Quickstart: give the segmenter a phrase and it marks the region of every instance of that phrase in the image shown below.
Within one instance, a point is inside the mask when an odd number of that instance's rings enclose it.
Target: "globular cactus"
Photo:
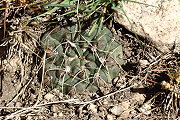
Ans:
[[[112,79],[116,77],[120,71],[119,66],[123,64],[123,59],[119,56],[122,56],[122,47],[118,41],[112,40],[113,35],[109,29],[103,26],[102,29],[98,29],[94,30],[91,34],[81,31],[77,29],[77,25],[73,25],[75,26],[71,26],[64,28],[57,28],[53,31],[44,35],[41,42],[44,49],[49,48],[55,53],[46,57],[46,75],[50,76],[52,84],[52,87],[57,87],[61,89],[63,93],[70,93],[68,92],[75,89],[78,91],[82,91],[86,89],[92,91],[96,91],[101,83],[110,83]]]

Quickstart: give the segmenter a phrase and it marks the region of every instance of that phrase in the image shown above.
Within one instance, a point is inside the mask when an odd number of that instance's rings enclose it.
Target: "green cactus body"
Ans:
[[[112,79],[116,77],[120,71],[119,66],[123,64],[123,60],[118,56],[122,56],[122,48],[120,44],[116,41],[112,41],[112,34],[110,30],[106,27],[102,27],[102,29],[96,28],[96,26],[91,30],[89,34],[78,30],[78,25],[75,25],[64,28],[57,28],[51,32],[46,34],[42,38],[42,44],[44,48],[49,47],[57,53],[50,59],[48,56],[46,59],[46,69],[48,74],[52,79],[52,87],[58,87],[64,93],[69,93],[72,89],[76,89],[77,92],[80,92],[86,89],[92,91],[98,90],[99,83],[105,82],[109,83]],[[57,68],[54,71],[53,68]],[[52,69],[49,72],[48,69]]]

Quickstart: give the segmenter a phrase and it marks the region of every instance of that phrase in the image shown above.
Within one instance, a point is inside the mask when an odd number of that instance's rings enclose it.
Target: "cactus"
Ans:
[[[69,93],[70,90],[75,88],[76,90],[80,92],[86,89],[91,91],[95,91],[98,89],[99,81],[100,80],[106,83],[110,83],[113,78],[117,76],[120,71],[119,65],[123,64],[123,60],[118,56],[122,56],[122,47],[117,41],[113,41],[112,38],[113,37],[111,31],[107,28],[103,26],[102,29],[98,29],[89,32],[91,33],[89,34],[85,32],[81,32],[77,29],[77,25],[69,26],[65,28],[57,28],[50,33],[45,34],[42,38],[41,43],[44,48],[50,48],[55,52],[51,56],[47,56],[46,61],[46,70],[47,75],[51,77],[52,87],[57,87],[61,89],[63,93]]]

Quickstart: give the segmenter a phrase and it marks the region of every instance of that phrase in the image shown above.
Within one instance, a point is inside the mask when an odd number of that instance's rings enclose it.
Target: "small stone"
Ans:
[[[120,115],[122,113],[122,109],[120,105],[116,105],[118,106],[115,106],[111,108],[110,109],[109,111],[114,115]]]
[[[144,66],[149,65],[149,62],[146,60],[139,60],[140,64],[140,65]]]
[[[131,103],[129,101],[125,101],[121,103],[122,106],[121,107],[123,111],[128,109]]]
[[[83,116],[86,111],[82,109],[84,108],[84,106],[80,106],[77,111],[79,117],[83,117]]]
[[[63,113],[61,112],[59,112],[58,115],[59,117],[63,117]]]
[[[36,99],[37,96],[33,94],[31,96],[32,99]]]
[[[130,105],[130,102],[128,101],[124,101],[126,102],[123,102],[119,105],[115,106],[109,109],[111,110],[109,110],[112,114],[116,115],[120,115],[125,111],[127,111]]]
[[[109,103],[107,99],[104,99],[103,101],[103,105],[108,105]]]
[[[15,107],[21,107],[22,105],[22,103],[18,102],[16,102]]]
[[[28,115],[26,119],[27,120],[32,120],[34,118],[32,116]]]
[[[54,95],[50,93],[47,93],[44,97],[45,99],[49,101],[50,100],[54,97]]]
[[[115,77],[113,80],[113,84],[115,84],[119,81],[119,77]]]
[[[106,120],[114,120],[114,116],[109,114],[106,116]]]
[[[140,101],[144,101],[145,99],[144,95],[139,93],[136,93],[133,98],[137,101],[139,102]]]
[[[58,110],[57,106],[56,105],[52,105],[51,108],[52,113],[53,112],[57,112]]]
[[[128,110],[123,111],[121,115],[121,117],[125,117],[129,115],[130,113],[130,109],[126,109]]]
[[[99,106],[98,110],[98,114],[101,116],[105,116],[109,113],[108,112],[105,107]]]
[[[57,113],[53,113],[53,116],[56,117],[59,115]]]
[[[97,106],[91,103],[88,105],[88,110],[92,111],[93,113],[97,113]]]
[[[139,109],[139,111],[147,115],[148,115],[152,112],[150,110],[151,108],[151,104],[145,103],[144,102],[144,106],[143,104]]]

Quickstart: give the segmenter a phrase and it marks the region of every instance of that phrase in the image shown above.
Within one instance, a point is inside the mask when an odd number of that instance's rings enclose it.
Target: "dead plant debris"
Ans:
[[[4,14],[0,18],[0,55],[1,59],[0,64],[0,118],[6,120],[10,119],[29,120],[43,119],[68,120],[77,120],[81,119],[86,120],[114,120],[167,119],[171,119],[178,120],[180,115],[180,56],[178,52],[164,53],[157,49],[155,45],[145,38],[130,31],[115,21],[107,21],[109,22],[105,32],[112,32],[111,40],[120,43],[122,54],[111,54],[107,49],[102,49],[105,45],[97,46],[101,43],[95,43],[93,40],[84,44],[85,40],[79,39],[75,42],[68,38],[68,31],[61,44],[63,49],[60,52],[62,58],[69,53],[66,48],[71,48],[71,52],[75,54],[74,58],[70,55],[62,63],[67,64],[64,69],[57,68],[59,75],[70,74],[70,67],[67,63],[68,59],[70,62],[76,58],[80,59],[78,51],[82,50],[82,54],[88,47],[91,51],[96,50],[88,60],[84,61],[91,64],[94,62],[103,68],[98,71],[106,69],[110,71],[114,71],[118,69],[118,75],[113,77],[110,81],[104,82],[102,75],[94,74],[88,75],[87,80],[91,77],[95,77],[99,80],[95,92],[85,88],[80,92],[74,90],[76,86],[67,95],[63,92],[62,88],[52,87],[52,75],[46,75],[47,71],[46,67],[47,56],[56,55],[56,49],[47,47],[42,45],[43,36],[59,28],[64,29],[74,27],[76,21],[76,17],[71,15],[72,19],[67,19],[67,16],[60,19],[55,18],[61,13],[66,12],[72,9],[69,7],[55,10],[52,14],[43,14],[46,9],[50,9],[54,5],[53,1],[50,7],[44,7],[42,3],[48,4],[49,0],[34,0],[30,1],[22,0],[9,0],[0,2],[0,14]],[[112,13],[107,9],[112,6],[99,6],[94,12],[98,11],[102,12],[101,15],[105,19],[105,13]],[[94,53],[100,55],[100,51],[109,52],[108,56],[103,55],[98,58],[99,62],[93,58]],[[109,67],[116,63],[114,60],[118,57],[124,62],[114,67]],[[81,78],[80,75],[85,76],[85,72],[82,74],[73,75],[73,79],[77,78]],[[93,17],[93,12],[90,16],[86,16],[85,23],[92,20],[87,18]],[[93,82],[88,83],[88,87],[94,85]],[[116,46],[112,51],[118,52]],[[103,32],[98,39],[103,38]],[[91,27],[89,24],[82,27]],[[81,34],[77,30],[76,35]],[[84,59],[82,55],[80,60]],[[36,18],[40,13],[40,17]],[[81,60],[77,64],[81,64]],[[48,21],[52,24],[47,24]],[[60,32],[58,35],[62,35]],[[78,86],[80,89],[82,86]],[[83,24],[82,20],[80,23]],[[50,36],[53,41],[54,39]],[[57,74],[52,73],[56,76]],[[58,3],[59,1],[54,2]]]

